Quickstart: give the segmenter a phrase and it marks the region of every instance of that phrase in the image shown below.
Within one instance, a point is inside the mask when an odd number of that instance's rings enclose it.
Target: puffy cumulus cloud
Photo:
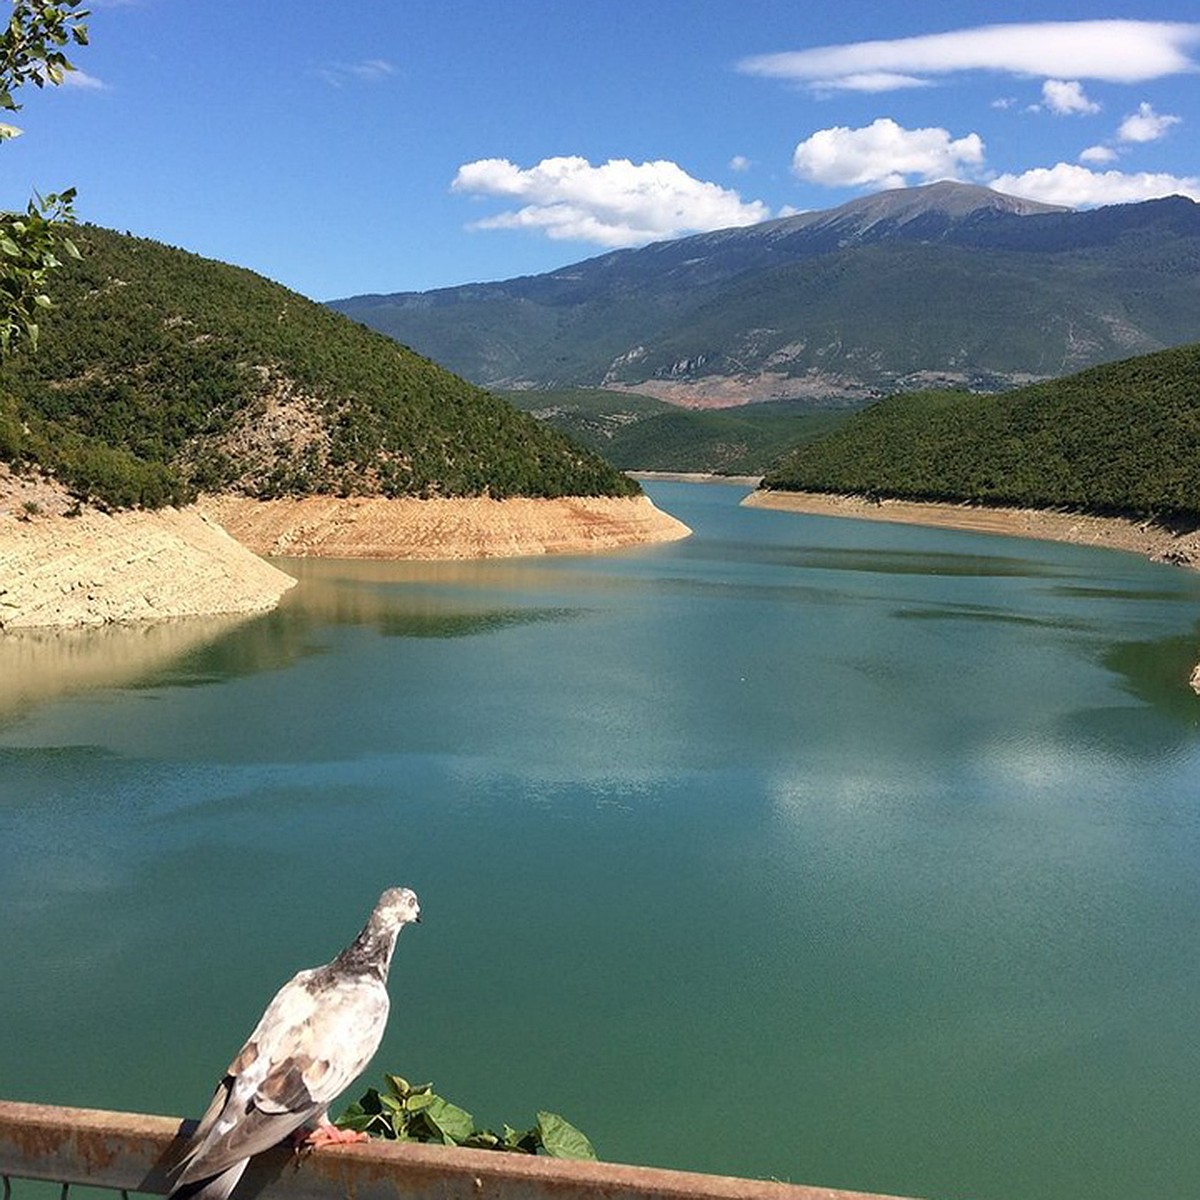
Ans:
[[[1172,126],[1180,123],[1181,119],[1177,116],[1156,113],[1148,102],[1142,102],[1139,106],[1138,111],[1125,117],[1117,131],[1117,139],[1123,142],[1142,143],[1154,141],[1163,137]]]
[[[874,91],[891,78],[894,86],[911,87],[933,77],[967,71],[991,71],[1055,79],[1092,79],[1131,84],[1196,69],[1190,50],[1200,44],[1200,23],[1129,20],[1088,20],[993,25],[909,38],[852,43],[755,56],[740,61],[738,69],[749,74],[788,80],[819,90],[846,88],[864,90],[863,81],[871,81]]]
[[[452,190],[478,196],[498,196],[527,202],[522,207],[473,222],[473,229],[534,229],[555,240],[582,240],[609,247],[627,246],[689,233],[758,223],[772,216],[768,207],[759,201],[744,202],[737,192],[694,178],[672,161],[654,161],[637,164],[621,159],[594,166],[583,157],[548,158],[525,170],[505,159],[484,159],[461,165],[452,183]]]
[[[921,183],[957,176],[964,167],[976,167],[983,163],[984,144],[976,132],[955,140],[943,127],[906,129],[890,118],[879,118],[868,126],[856,129],[834,127],[818,131],[797,145],[793,157],[793,170],[800,178],[831,186],[858,186],[901,187],[915,179]]]
[[[1108,163],[1113,161],[1118,157],[1116,152],[1109,146],[1102,144],[1098,144],[1085,148],[1079,155],[1080,162],[1089,163]]]
[[[1042,91],[1044,104],[1052,112],[1058,115],[1087,115],[1099,112],[1101,106],[1088,98],[1080,82],[1051,79],[1043,82]]]
[[[989,185],[999,191],[1031,199],[1075,208],[1137,202],[1172,195],[1183,195],[1200,202],[1200,177],[1183,177],[1162,173],[1127,173],[1115,170],[1093,171],[1083,166],[1061,162],[1050,168],[1035,168],[1019,174],[1004,174],[990,181]]]

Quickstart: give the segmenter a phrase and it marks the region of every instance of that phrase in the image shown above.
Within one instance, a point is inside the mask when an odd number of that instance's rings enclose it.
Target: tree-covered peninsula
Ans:
[[[764,478],[766,489],[862,494],[885,498],[1061,509],[1102,514],[1200,521],[1200,343],[1093,368],[1072,376],[997,395],[937,392],[892,396],[855,415],[840,429],[785,456]]]
[[[148,240],[84,225],[71,238],[81,253],[57,274],[53,309],[43,324],[37,352],[11,356],[0,363],[0,461],[39,468],[65,482],[81,498],[113,507],[154,506],[188,500],[199,491],[230,492],[261,498],[315,494],[403,497],[632,495],[640,489],[595,454],[397,343],[258,275]]]

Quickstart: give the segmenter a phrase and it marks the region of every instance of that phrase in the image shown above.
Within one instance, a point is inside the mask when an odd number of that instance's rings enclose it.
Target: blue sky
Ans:
[[[74,54],[79,71],[63,88],[19,92],[21,137],[0,145],[0,206],[21,206],[32,190],[77,186],[80,217],[252,268],[315,299],[428,288],[537,273],[614,248],[833,205],[882,188],[954,177],[1077,208],[1180,192],[1200,201],[1200,14],[1194,0],[1086,2],[840,0],[826,6],[792,0],[373,0],[91,0],[91,45]]]

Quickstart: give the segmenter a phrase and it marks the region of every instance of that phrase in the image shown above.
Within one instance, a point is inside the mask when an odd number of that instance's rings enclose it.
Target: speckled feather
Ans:
[[[324,1120],[329,1105],[365,1068],[381,1041],[390,1008],[386,982],[396,939],[404,924],[420,919],[416,895],[404,887],[385,890],[360,935],[328,965],[301,971],[277,992],[244,1046],[230,1064],[174,1171],[178,1173],[171,1194],[179,1200],[222,1200],[230,1194],[252,1156],[272,1146],[310,1122]]]

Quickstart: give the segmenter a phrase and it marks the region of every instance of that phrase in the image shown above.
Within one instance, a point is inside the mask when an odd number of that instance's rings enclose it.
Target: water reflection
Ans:
[[[327,629],[338,626],[366,626],[386,637],[440,639],[484,635],[520,625],[571,620],[584,610],[563,604],[543,605],[530,595],[530,571],[514,566],[489,569],[488,564],[427,564],[286,560],[286,568],[302,580],[278,608],[264,615],[195,618],[84,629],[15,631],[0,637],[0,720],[55,699],[108,688],[144,689],[200,686],[286,668],[308,657],[329,651]],[[588,582],[567,572],[541,575],[539,582],[582,591]]]
[[[82,691],[136,684],[174,664],[179,664],[254,621],[242,615],[90,629],[12,631],[0,637],[0,718],[27,707]]]
[[[1165,637],[1144,641],[1117,642],[1110,647],[1103,657],[1104,665],[1121,676],[1126,690],[1133,696],[1192,728],[1200,728],[1200,699],[1187,684],[1200,657],[1200,621],[1191,634]]]

